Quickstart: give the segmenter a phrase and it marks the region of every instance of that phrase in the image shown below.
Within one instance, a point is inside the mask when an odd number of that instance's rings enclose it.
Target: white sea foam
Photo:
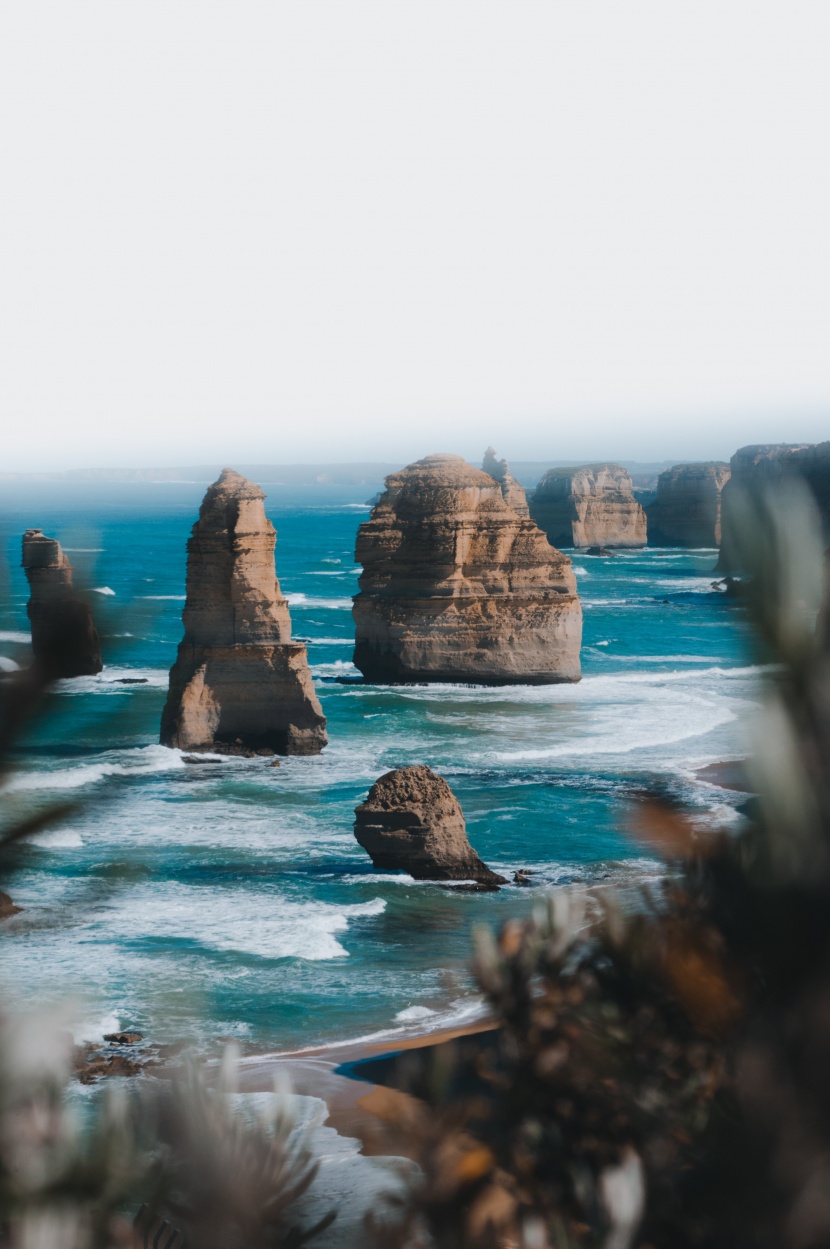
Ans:
[[[77,831],[69,829],[51,829],[33,835],[27,839],[31,843],[49,849],[72,849],[82,847],[83,839]]]
[[[20,670],[20,666],[17,662],[10,658],[5,656],[0,656],[0,672],[12,672]]]
[[[169,594],[167,595],[141,595],[136,597],[144,600],[165,601],[186,601],[186,595],[182,594]]]
[[[347,957],[348,951],[338,939],[356,919],[380,916],[387,906],[382,898],[341,906],[315,901],[292,902],[271,891],[220,887],[201,888],[175,883],[158,883],[138,886],[118,899],[113,909],[100,920],[107,933],[134,941],[143,937],[166,940],[181,940],[214,950],[239,952],[267,959],[296,958],[311,961]]]
[[[576,575],[586,577],[590,575],[589,571],[584,566],[573,564],[573,571]]]
[[[417,1022],[436,1017],[438,1013],[436,1010],[425,1006],[414,1005],[398,1012],[395,1017],[396,1022],[404,1023]]]
[[[311,665],[312,675],[319,678],[324,677],[342,677],[347,676],[356,677],[360,676],[359,670],[349,661],[338,660],[328,663],[315,663]]]
[[[27,643],[31,643],[31,633],[22,631],[0,631],[0,642]]]
[[[121,1025],[119,1018],[113,1013],[109,1013],[100,1018],[85,1021],[71,1028],[75,1043],[80,1045],[86,1042],[98,1044],[103,1041],[104,1035],[120,1031]]]
[[[103,553],[104,548],[77,548],[63,547],[64,552],[71,553]]]
[[[152,745],[128,750],[104,752],[97,761],[54,770],[36,770],[17,773],[0,790],[6,793],[25,791],[60,790],[71,790],[93,785],[108,777],[142,775],[185,767],[180,752],[162,746]]]
[[[309,596],[302,592],[288,592],[284,596],[290,605],[305,608],[344,609],[351,609],[352,605],[351,597],[326,598]]]
[[[55,685],[56,692],[67,695],[98,694],[123,694],[149,688],[167,688],[170,673],[166,669],[130,668],[125,666],[107,665],[98,675],[70,678],[58,681]]]
[[[101,587],[93,587],[91,591],[106,596],[115,596],[116,592],[110,587],[105,586]]]
[[[341,645],[350,647],[354,647],[354,639],[349,637],[342,637],[338,638],[324,637],[320,638],[316,637],[310,637],[306,639],[306,645]]]

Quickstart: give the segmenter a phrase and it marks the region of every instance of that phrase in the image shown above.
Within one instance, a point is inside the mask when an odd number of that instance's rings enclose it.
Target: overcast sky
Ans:
[[[414,458],[441,449],[478,457],[488,441],[513,459],[724,458],[744,442],[830,438],[830,5],[827,0],[549,1],[179,0],[5,0],[0,11],[0,410],[3,468]]]

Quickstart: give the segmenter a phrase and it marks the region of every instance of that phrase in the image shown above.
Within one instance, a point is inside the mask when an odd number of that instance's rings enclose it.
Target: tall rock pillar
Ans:
[[[36,661],[48,679],[70,678],[99,673],[102,669],[99,639],[89,605],[76,595],[73,585],[72,568],[58,541],[44,535],[40,529],[31,529],[24,532],[22,544],[22,562],[30,588],[30,596],[27,611],[31,625],[33,651]]]
[[[288,604],[281,594],[274,567],[275,530],[264,514],[264,491],[234,471],[227,468],[207,491],[188,543],[186,601],[183,616],[185,634],[170,674],[170,687],[161,722],[161,743],[185,749],[245,749],[304,755],[319,753],[327,742],[324,717],[311,678],[305,645],[292,642]]]

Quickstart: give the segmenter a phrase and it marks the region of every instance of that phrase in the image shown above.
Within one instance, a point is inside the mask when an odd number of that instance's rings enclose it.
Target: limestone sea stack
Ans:
[[[722,504],[722,540],[718,569],[728,574],[740,572],[734,529],[737,522],[738,501],[743,490],[753,492],[781,482],[789,478],[799,478],[810,490],[819,514],[825,539],[830,541],[830,440],[819,444],[775,444],[753,445],[741,448],[733,456],[730,463],[731,476],[723,491]]]
[[[364,566],[353,608],[356,629],[355,664],[369,681],[391,683],[416,681],[479,682],[490,684],[563,682],[579,680],[582,615],[570,559],[551,547],[535,524],[506,505],[499,482],[454,454],[431,455],[388,477],[384,494],[358,532],[355,559]]]
[[[382,870],[403,870],[419,880],[472,880],[490,886],[506,883],[505,878],[494,872],[483,863],[470,844],[461,807],[446,781],[426,766],[411,766],[388,772],[376,781],[363,804],[357,807],[354,830],[357,841],[369,854],[375,867]]]
[[[264,491],[234,471],[226,468],[207,492],[188,543],[186,599],[183,615],[185,634],[170,674],[169,692],[161,723],[161,743],[183,749],[241,749],[292,755],[318,754],[326,744],[325,719],[313,686],[305,645],[291,641],[291,622],[287,603],[280,591],[274,568],[275,530],[264,514]]]
[[[488,447],[484,455],[482,470],[499,482],[505,502],[520,516],[529,517],[530,513],[525,491],[521,485],[511,474],[506,459],[498,460],[494,448]]]
[[[657,497],[647,510],[649,542],[654,545],[689,547],[719,547],[721,540],[721,493],[730,476],[729,464],[720,462],[678,464],[660,474],[657,484]]]
[[[22,543],[22,562],[31,591],[27,611],[31,626],[33,652],[37,664],[48,680],[98,674],[102,669],[99,639],[89,605],[78,596],[74,588],[71,564],[57,540],[45,536],[40,529],[29,529],[24,533]]]
[[[646,543],[647,530],[646,517],[642,507],[634,497],[631,476],[621,465],[605,463],[547,470],[533,494],[530,512],[532,518],[546,534],[551,544],[557,547],[589,547],[626,548],[641,547]]]

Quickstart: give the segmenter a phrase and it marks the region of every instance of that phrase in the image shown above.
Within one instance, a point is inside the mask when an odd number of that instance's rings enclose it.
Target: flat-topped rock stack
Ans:
[[[486,866],[470,844],[461,807],[446,781],[426,766],[409,766],[386,773],[374,783],[364,803],[356,808],[354,832],[357,840],[370,856],[375,867],[382,870],[403,870],[417,879],[436,880],[469,880],[491,887],[506,883],[505,879]]]
[[[264,514],[264,491],[234,471],[227,468],[207,491],[188,543],[186,601],[183,616],[185,634],[170,674],[170,685],[161,725],[161,743],[183,749],[238,749],[302,755],[317,754],[327,743],[324,717],[312,681],[305,645],[291,641],[291,619],[274,571],[276,532]]]
[[[678,464],[661,473],[658,479],[656,501],[647,508],[649,542],[654,545],[689,547],[719,547],[721,540],[721,493],[730,476],[730,466],[722,462]]]
[[[641,547],[646,544],[647,526],[645,512],[634,496],[631,476],[621,465],[604,463],[547,470],[534,492],[530,508],[531,517],[546,534],[550,543],[557,547],[590,547],[623,548]]]
[[[731,477],[723,489],[722,502],[722,536],[719,569],[728,573],[739,571],[733,529],[736,522],[736,503],[742,490],[754,491],[794,477],[800,479],[806,484],[814,498],[823,528],[825,540],[830,541],[830,440],[817,444],[770,444],[752,445],[741,448],[730,458]]]
[[[356,629],[355,664],[369,681],[389,683],[417,681],[480,682],[489,684],[574,682],[580,678],[581,609],[570,559],[551,547],[536,525],[507,506],[499,482],[454,455],[431,455],[386,478],[385,492],[358,533],[355,559],[364,566],[353,608]]]
[[[72,567],[59,542],[44,535],[40,529],[29,529],[24,533],[22,543],[22,562],[31,591],[27,611],[31,626],[34,659],[48,680],[98,674],[102,669],[99,639],[89,605],[78,596],[74,588]]]
[[[482,466],[482,470],[499,482],[505,502],[520,516],[529,517],[530,513],[526,495],[523,486],[511,475],[506,458],[499,460],[496,456],[494,448],[488,447],[484,455]]]

